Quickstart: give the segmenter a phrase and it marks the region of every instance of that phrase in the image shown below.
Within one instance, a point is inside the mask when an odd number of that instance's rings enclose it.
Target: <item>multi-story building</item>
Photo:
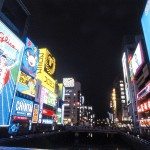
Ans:
[[[80,107],[79,116],[79,123],[80,125],[93,126],[95,123],[95,114],[93,112],[93,107],[91,106],[82,106]]]
[[[79,113],[81,93],[81,84],[78,82],[74,82],[76,81],[72,78],[63,78],[63,83],[65,87],[65,91],[64,108],[64,124],[78,124],[79,122]]]
[[[132,49],[126,46],[125,45],[126,48],[122,58],[123,70],[124,76],[125,88],[127,100],[127,105],[129,113],[133,121],[134,125],[134,127],[138,128],[139,126],[141,129],[141,119],[143,115],[140,114],[144,113],[140,111],[141,109],[140,107],[142,106],[144,102],[148,102],[144,100],[140,100],[144,98],[149,93],[148,91],[144,92],[146,88],[147,89],[148,89],[149,79],[150,81],[149,62],[147,56],[148,56],[146,50],[146,49],[142,36],[136,36],[135,39],[134,44],[132,44]],[[129,102],[128,104],[128,100],[130,100]],[[148,111],[147,109],[146,112]]]
[[[128,114],[126,100],[125,92],[124,83],[121,79],[120,81],[120,78],[116,78],[116,79],[113,84],[113,88],[111,93],[111,97],[110,106],[112,114],[113,115],[112,118],[110,118],[112,122],[117,123],[123,123],[121,124],[128,123],[125,121],[128,121]]]

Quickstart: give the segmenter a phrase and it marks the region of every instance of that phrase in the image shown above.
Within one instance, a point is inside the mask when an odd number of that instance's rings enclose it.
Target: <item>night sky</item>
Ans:
[[[122,43],[124,35],[135,35],[141,33],[141,23],[140,21],[143,10],[145,6],[146,0],[32,0],[30,25],[29,27],[28,34],[30,38],[39,48],[46,47],[51,50],[52,54],[56,59],[56,68],[55,79],[62,83],[62,77],[74,77],[76,81],[80,81],[82,88],[82,93],[85,97],[86,105],[92,105],[96,114],[101,117],[105,117],[108,110],[108,105],[110,90],[112,87],[113,82],[118,75],[122,73],[121,59],[122,55]]]

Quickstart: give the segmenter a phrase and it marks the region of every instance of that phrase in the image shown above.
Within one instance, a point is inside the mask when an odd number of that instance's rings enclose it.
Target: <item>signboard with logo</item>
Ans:
[[[13,104],[12,114],[10,115],[17,116],[32,117],[33,105],[33,101],[28,100],[23,98],[17,97],[16,96]]]
[[[27,38],[26,37],[26,42],[24,51],[23,56],[21,68],[21,70],[25,73],[30,76],[35,77],[38,64],[39,55],[39,51],[31,41]]]
[[[37,74],[36,78],[40,80],[42,82],[41,84],[45,87],[52,92],[55,92],[55,80],[51,77],[49,72],[51,71],[48,71],[48,67],[47,70],[43,68],[47,68],[45,66],[47,62],[46,62],[47,60],[45,59],[48,59],[47,55],[48,51],[47,53],[48,50],[46,49],[40,49],[39,57],[39,61],[37,69]]]
[[[23,42],[4,24],[0,21],[0,125],[4,126],[9,124],[9,120],[10,112],[14,95],[15,91],[15,86],[17,81],[18,75],[18,73],[20,69],[20,63],[22,59],[22,57],[24,46]]]
[[[21,93],[29,95],[35,97],[36,91],[36,79],[33,78],[29,76],[22,72],[20,72],[20,76],[17,86],[17,91],[21,92]]]

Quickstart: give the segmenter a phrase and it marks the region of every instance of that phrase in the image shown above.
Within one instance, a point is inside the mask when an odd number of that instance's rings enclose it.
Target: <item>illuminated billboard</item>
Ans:
[[[51,106],[55,107],[56,105],[57,95],[56,94],[51,92],[47,89],[45,87],[41,87],[40,98],[40,104],[43,104],[44,103]]]
[[[14,100],[12,111],[12,114],[10,115],[17,116],[32,117],[33,105],[33,101],[32,101],[22,98],[16,96]]]
[[[130,69],[130,73],[132,77],[132,75],[136,75],[136,73],[137,73],[144,62],[143,52],[141,43],[138,43],[138,44],[132,58],[130,62],[130,68],[129,66]]]
[[[21,92],[21,93],[29,95],[35,97],[36,91],[36,79],[33,78],[29,76],[22,72],[20,72],[20,75],[19,80],[17,86],[17,91]]]
[[[36,78],[40,80],[42,85],[52,92],[55,92],[55,83],[56,81],[52,78],[48,72],[50,71],[44,69],[46,64],[47,59],[48,51],[47,49],[40,49],[39,57],[39,61],[38,65],[37,70]]]
[[[74,87],[75,82],[73,78],[63,78],[63,83],[65,87]]]
[[[150,0],[148,0],[144,11],[141,19],[142,26],[144,35],[147,48],[148,56],[150,61]]]
[[[33,111],[32,119],[32,123],[37,123],[38,121],[39,109],[39,105],[38,104],[34,104]]]
[[[38,64],[39,55],[39,51],[31,41],[27,38],[26,37],[26,42],[23,55],[21,69],[23,72],[30,76],[35,77]]]
[[[51,76],[52,75],[53,75],[55,71],[56,63],[55,59],[47,49],[45,49],[45,59],[44,70],[47,74]]]
[[[9,124],[9,120],[10,112],[14,95],[16,83],[17,82],[18,74],[20,68],[21,62],[24,46],[23,42],[4,24],[0,21],[0,125],[3,126],[7,125]]]

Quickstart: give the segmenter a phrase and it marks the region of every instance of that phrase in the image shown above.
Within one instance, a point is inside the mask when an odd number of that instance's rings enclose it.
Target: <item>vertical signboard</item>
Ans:
[[[53,69],[51,68],[52,69],[48,68],[50,69],[49,71],[47,66],[46,68],[47,60],[47,59],[51,59],[48,57],[50,57],[49,53],[47,49],[43,48],[44,49],[40,49],[39,57],[39,61],[37,69],[37,73],[36,78],[40,80],[42,85],[48,89],[49,91],[54,92],[55,92],[55,80],[49,75],[52,73],[54,73]],[[55,61],[52,61],[53,65],[54,67],[55,65]]]
[[[39,105],[38,104],[34,104],[33,112],[32,119],[32,123],[37,123],[38,121],[39,107]]]
[[[129,78],[129,73],[127,63],[127,58],[126,60],[127,56],[126,58],[126,53],[123,53],[122,62],[123,72],[124,78],[125,90],[126,96],[127,104],[131,103],[130,96],[129,83],[130,85],[129,81],[130,83]]]
[[[24,47],[24,45],[22,41],[4,24],[0,21],[0,125],[3,126],[7,125],[9,124],[9,120],[10,112],[14,95],[16,82],[17,82],[18,74],[20,67],[20,63],[22,59],[22,55]]]

